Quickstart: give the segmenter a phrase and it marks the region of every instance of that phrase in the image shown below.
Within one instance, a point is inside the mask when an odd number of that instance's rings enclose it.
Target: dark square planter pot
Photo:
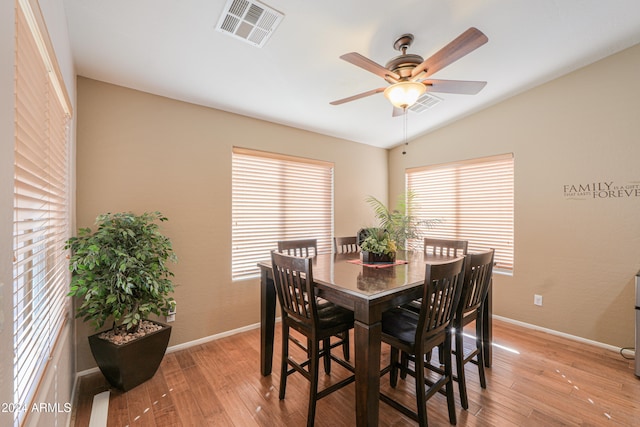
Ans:
[[[395,262],[395,252],[393,255],[383,254],[378,254],[365,251],[362,251],[362,262],[366,264],[390,264]]]
[[[140,338],[121,345],[114,344],[109,341],[99,338],[100,333],[95,334],[88,337],[91,350],[100,370],[111,385],[123,391],[127,391],[152,378],[156,372],[163,358],[168,345],[171,332],[171,326],[153,322],[164,327],[159,330],[148,334]]]

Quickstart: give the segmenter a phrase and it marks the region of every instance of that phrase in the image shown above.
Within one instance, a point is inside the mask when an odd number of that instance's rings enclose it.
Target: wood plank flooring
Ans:
[[[494,320],[494,354],[493,367],[486,370],[488,389],[480,389],[476,366],[467,365],[467,385],[469,393],[469,411],[461,410],[456,389],[458,426],[640,426],[640,380],[633,374],[633,362],[615,352]],[[253,330],[166,355],[158,372],[151,380],[126,393],[111,390],[108,423],[108,427],[213,426],[305,426],[309,383],[299,375],[289,376],[286,398],[281,402],[278,398],[280,352],[279,323],[276,335],[273,375],[262,377],[259,372],[259,329]],[[354,384],[351,384],[317,403],[316,426],[346,427],[355,426]],[[110,388],[98,372],[80,379],[70,426],[88,427],[93,396]],[[430,426],[449,426],[445,397],[437,394],[427,404]],[[387,375],[381,381],[382,390],[414,406],[413,379],[400,380],[396,390],[390,389]],[[380,426],[416,426],[415,422],[380,402]],[[333,363],[331,377],[321,372],[321,383],[328,384],[345,376],[347,371]],[[382,364],[388,363],[388,347],[383,346]]]

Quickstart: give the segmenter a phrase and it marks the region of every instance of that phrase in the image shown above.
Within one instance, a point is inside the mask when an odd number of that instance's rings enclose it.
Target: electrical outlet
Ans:
[[[176,301],[172,301],[171,304],[171,308],[170,308],[167,316],[166,317],[166,321],[167,323],[176,321],[175,320],[176,312]]]
[[[535,294],[534,297],[534,304],[538,306],[542,306],[543,304],[543,299],[542,295],[539,295]]]

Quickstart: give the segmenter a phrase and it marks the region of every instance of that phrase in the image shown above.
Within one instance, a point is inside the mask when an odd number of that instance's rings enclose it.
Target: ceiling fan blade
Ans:
[[[486,86],[487,82],[481,81],[444,80],[435,80],[430,79],[422,81],[422,82],[426,87],[427,92],[433,92],[457,94],[474,95],[478,93]]]
[[[401,77],[397,73],[393,72],[371,60],[355,52],[351,52],[340,56],[340,58],[367,71],[371,72],[381,77],[386,80],[390,77],[396,83]]]
[[[338,105],[359,99],[379,93],[384,91],[386,89],[384,88],[378,88],[372,90],[355,95],[349,97],[334,101],[330,102],[331,105]]]
[[[447,45],[413,69],[411,75],[413,79],[417,78],[422,72],[426,72],[419,78],[425,78],[431,75],[464,56],[486,43],[488,40],[487,36],[478,29],[471,27]]]

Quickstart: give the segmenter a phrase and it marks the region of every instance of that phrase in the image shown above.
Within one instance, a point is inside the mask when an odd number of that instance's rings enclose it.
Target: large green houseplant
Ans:
[[[173,276],[167,265],[169,261],[177,261],[170,239],[160,232],[158,223],[168,220],[159,212],[148,212],[138,215],[128,212],[99,215],[96,220],[97,229],[93,231],[89,228],[80,229],[77,237],[70,238],[65,246],[72,251],[69,267],[72,272],[72,277],[69,295],[79,298],[75,316],[91,324],[97,330],[101,329],[108,321],[112,322],[109,333],[97,334],[89,337],[93,355],[101,369],[112,385],[126,390],[140,383],[137,379],[129,380],[127,372],[132,371],[137,377],[141,364],[151,365],[152,359],[159,365],[167,346],[170,333],[170,326],[146,320],[152,315],[167,315],[172,307],[173,299],[170,295],[174,291]],[[146,330],[163,330],[161,339],[155,332],[149,333],[151,341],[161,341],[154,344],[156,354],[146,354],[130,369],[113,366],[123,358],[122,351],[131,352],[129,345],[131,338],[124,339],[112,338],[119,336],[138,337],[142,335],[139,330],[143,324]],[[125,344],[119,346],[112,343],[106,344],[101,342],[105,335]],[[108,360],[106,369],[101,364],[105,358],[114,358],[119,360]],[[105,352],[113,352],[114,356],[105,356]]]

